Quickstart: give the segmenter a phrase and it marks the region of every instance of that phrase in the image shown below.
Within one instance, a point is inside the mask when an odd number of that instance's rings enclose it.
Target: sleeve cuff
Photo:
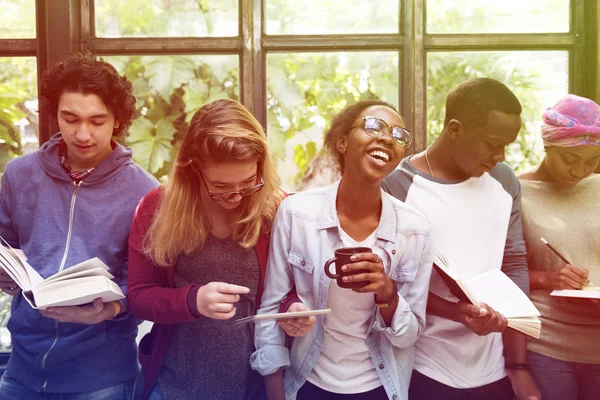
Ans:
[[[287,347],[278,345],[276,346],[271,346],[260,349],[256,351],[251,355],[250,362],[251,367],[263,376],[267,376],[272,374],[283,367],[288,367],[290,364],[289,351]]]
[[[406,312],[410,313],[411,312],[407,302],[403,297],[399,295],[399,299],[398,304],[394,313],[390,326],[387,326],[378,308],[376,311],[376,316],[375,320],[373,324],[373,330],[383,333],[390,336],[397,336],[401,334],[400,329],[402,325],[400,322],[403,319]]]
[[[190,313],[195,316],[197,317],[201,317],[202,315],[199,311],[197,305],[197,294],[200,288],[200,286],[198,285],[194,285],[189,291],[187,295],[187,307]]]
[[[283,313],[287,312],[289,308],[293,303],[297,302],[301,302],[301,301],[295,292],[291,292],[288,296],[279,307],[279,313]]]
[[[117,316],[111,319],[111,320],[116,322],[123,321],[129,318],[131,314],[127,306],[126,298],[120,300],[121,304],[124,309],[124,311],[120,312]]]

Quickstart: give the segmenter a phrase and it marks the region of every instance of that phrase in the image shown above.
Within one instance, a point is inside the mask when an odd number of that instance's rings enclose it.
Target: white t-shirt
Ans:
[[[432,250],[446,254],[452,261],[453,270],[464,280],[489,270],[501,269],[523,289],[528,287],[526,256],[520,213],[520,186],[511,169],[505,164],[499,164],[488,173],[459,182],[448,182],[425,175],[415,169],[408,159],[404,159],[396,171],[384,180],[384,189],[407,204],[416,208],[432,223],[433,233]],[[426,328],[415,344],[415,370],[441,383],[456,388],[474,388],[498,381],[505,376],[502,336],[499,332],[480,337],[460,323],[433,315],[427,314]],[[438,274],[433,271],[429,291],[453,303],[458,301]]]
[[[367,332],[375,307],[373,293],[356,293],[350,289],[340,288],[335,280],[331,280],[326,307],[332,310],[325,320],[325,339],[320,355],[317,360],[313,370],[307,379],[311,383],[329,392],[345,394],[360,393],[372,390],[382,385],[370,355],[366,342]],[[353,239],[340,228],[340,233],[343,247],[368,247],[383,260],[386,271],[389,270],[390,260],[384,250],[377,246],[376,230],[363,241],[359,243]]]

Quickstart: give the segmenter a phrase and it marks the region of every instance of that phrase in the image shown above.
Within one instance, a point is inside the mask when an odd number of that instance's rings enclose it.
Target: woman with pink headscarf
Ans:
[[[600,106],[591,100],[573,95],[567,95],[543,114],[542,135],[546,153],[542,162],[527,173],[521,175],[524,234],[527,246],[532,300],[542,315],[542,330],[540,339],[528,341],[528,358],[533,376],[545,400],[590,400],[599,398],[600,388],[600,304],[589,299],[558,297],[549,295],[555,289],[580,289],[591,281],[600,284],[600,212],[598,205],[600,190],[600,175],[594,174],[600,160]],[[570,262],[565,262],[541,242],[542,236]]]

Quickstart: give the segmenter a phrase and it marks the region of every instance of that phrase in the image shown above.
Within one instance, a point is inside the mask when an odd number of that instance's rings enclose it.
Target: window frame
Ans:
[[[422,151],[426,146],[426,109],[427,53],[432,52],[467,51],[563,50],[569,52],[569,91],[600,101],[600,83],[599,53],[600,31],[598,27],[600,8],[596,0],[570,0],[570,31],[563,33],[467,34],[431,34],[426,31],[426,14],[427,0],[398,0],[400,9],[398,32],[389,34],[329,34],[307,35],[269,35],[264,32],[266,0],[239,0],[239,31],[236,37],[197,37],[99,38],[95,36],[94,0],[36,0],[37,39],[0,39],[0,57],[13,56],[36,56],[38,63],[38,80],[49,67],[72,51],[90,50],[100,55],[128,55],[223,54],[238,55],[240,60],[240,101],[266,126],[267,105],[266,56],[270,52],[335,51],[396,51],[401,60],[398,67],[398,97],[400,110],[409,126],[416,132],[413,151]],[[55,122],[48,115],[40,115],[40,144],[44,143],[57,129]]]

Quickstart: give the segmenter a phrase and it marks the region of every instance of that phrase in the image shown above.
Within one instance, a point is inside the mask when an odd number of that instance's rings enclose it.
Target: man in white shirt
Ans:
[[[403,160],[399,168],[384,180],[384,189],[407,204],[418,209],[433,225],[433,250],[443,253],[452,260],[452,268],[461,278],[466,279],[492,269],[502,269],[524,292],[529,293],[525,243],[523,239],[519,182],[510,167],[503,163],[505,147],[516,140],[521,124],[521,105],[513,93],[502,83],[488,78],[477,78],[466,81],[451,91],[447,98],[445,124],[440,137],[425,151]],[[458,300],[434,271],[431,280],[426,329],[416,343],[416,359],[409,394],[410,400],[459,399],[513,400],[515,393],[519,400],[540,399],[539,392],[528,370],[525,336],[507,328],[507,320],[486,304],[480,308]]]

